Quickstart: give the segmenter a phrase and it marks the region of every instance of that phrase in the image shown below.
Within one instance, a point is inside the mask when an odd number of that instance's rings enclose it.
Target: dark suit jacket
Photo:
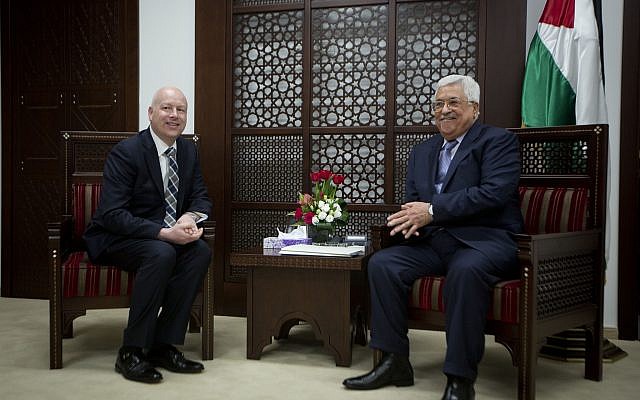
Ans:
[[[420,201],[429,202],[433,205],[434,221],[424,229],[424,234],[439,227],[443,227],[457,239],[480,251],[498,265],[515,262],[516,246],[512,233],[520,233],[523,228],[523,221],[519,205],[518,187],[520,174],[520,162],[518,141],[516,135],[504,129],[484,125],[476,121],[469,130],[457,150],[444,179],[441,193],[436,193],[434,186],[438,165],[439,154],[444,140],[441,135],[437,135],[418,145],[411,151],[408,167],[406,187],[406,201]]]
[[[105,163],[103,179],[103,188],[99,205],[90,224],[85,232],[84,238],[90,258],[95,261],[114,242],[125,238],[156,239],[162,227],[165,214],[164,191],[158,153],[148,127],[137,135],[119,142],[110,152]],[[190,141],[180,137],[176,140],[179,183],[177,205],[178,218],[187,211],[196,211],[210,215],[212,204],[209,199],[200,169],[197,151],[194,144]]]

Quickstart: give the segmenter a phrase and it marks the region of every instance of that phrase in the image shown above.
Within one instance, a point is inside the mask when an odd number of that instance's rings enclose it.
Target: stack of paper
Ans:
[[[284,247],[280,250],[280,254],[285,255],[296,255],[317,256],[340,257],[350,257],[364,254],[365,246],[338,246],[320,245],[298,244]]]

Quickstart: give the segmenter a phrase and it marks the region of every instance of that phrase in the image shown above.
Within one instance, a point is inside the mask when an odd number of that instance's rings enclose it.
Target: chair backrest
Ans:
[[[555,233],[581,231],[586,229],[588,198],[589,194],[587,188],[529,187],[520,185],[519,192],[521,209],[525,223],[525,232],[529,234]]]
[[[607,137],[608,125],[584,125],[582,126],[567,126],[509,129],[519,136],[521,156],[520,202],[525,222],[525,231],[530,234],[567,232],[598,228],[604,229],[605,214]]]
[[[63,185],[64,185],[63,195],[62,214],[72,216],[74,221],[73,234],[73,247],[81,247],[80,243],[83,232],[97,206],[102,186],[102,176],[106,157],[114,145],[122,140],[138,133],[136,132],[108,132],[86,131],[62,131],[61,136],[63,153],[62,162]]]
[[[102,177],[105,161],[112,147],[122,140],[137,134],[139,132],[110,132],[88,131],[62,131],[61,136],[63,153],[62,162],[64,193],[62,210],[64,215],[71,215],[74,221],[73,234],[74,247],[81,247],[81,238],[84,231],[98,205],[102,188]],[[199,135],[186,135],[184,137],[194,141],[197,147],[199,140]]]
[[[604,228],[606,183],[606,162],[608,125],[576,125],[533,128],[516,128],[508,129],[518,136],[520,144],[521,160],[521,176],[519,192],[522,212],[525,220],[525,232],[531,234],[567,232],[598,228]],[[397,201],[403,201],[406,173],[406,159],[407,155],[400,158],[394,175]],[[415,133],[402,140],[414,145],[436,134],[432,129],[428,129],[423,133]]]

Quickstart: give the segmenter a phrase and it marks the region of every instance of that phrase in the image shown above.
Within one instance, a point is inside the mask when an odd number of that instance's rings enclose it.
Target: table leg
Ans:
[[[249,269],[247,284],[247,358],[259,359],[263,348],[271,343],[272,337],[286,337],[289,328],[297,321],[303,320],[310,324],[316,336],[323,341],[324,347],[334,354],[337,366],[351,366],[350,305],[350,270],[331,270],[259,267]]]
[[[255,316],[254,307],[256,297],[253,290],[257,288],[255,284],[254,286],[255,278],[254,268],[250,268],[248,271],[246,287],[247,287],[247,346],[246,351],[247,355],[247,359],[260,359],[263,347],[271,343],[271,338],[257,333],[255,328],[254,317]]]

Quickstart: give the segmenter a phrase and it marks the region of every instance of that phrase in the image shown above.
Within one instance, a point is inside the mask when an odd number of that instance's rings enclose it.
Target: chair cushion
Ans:
[[[586,188],[558,188],[536,187],[519,187],[521,209],[525,223],[525,232],[529,234],[556,233],[586,230],[588,192]]]
[[[586,188],[520,187],[519,192],[522,213],[525,221],[525,231],[530,234],[553,233],[578,231],[586,229],[588,192]],[[487,319],[516,324],[519,320],[519,300],[521,284],[520,280],[512,280],[498,283],[492,290],[492,303]],[[445,283],[445,277],[424,277],[414,282],[409,303],[410,307],[431,311],[444,312],[444,305],[442,295],[442,290]]]
[[[62,266],[63,293],[63,297],[67,298],[72,297],[120,296],[130,295],[132,290],[134,274],[124,271],[112,266],[98,266],[91,263],[86,252],[73,252]]]
[[[74,223],[73,234],[74,238],[78,240],[81,238],[97,207],[102,189],[102,184],[98,183],[74,183],[72,188],[73,194],[72,211],[72,215]]]
[[[521,284],[521,280],[511,280],[498,283],[492,290],[492,303],[487,316],[489,320],[495,320],[510,323],[517,323],[519,319],[519,300]],[[422,309],[428,311],[445,312],[443,300],[443,289],[445,282],[445,278],[440,276],[429,276],[416,280],[413,285],[409,303],[409,307]]]

